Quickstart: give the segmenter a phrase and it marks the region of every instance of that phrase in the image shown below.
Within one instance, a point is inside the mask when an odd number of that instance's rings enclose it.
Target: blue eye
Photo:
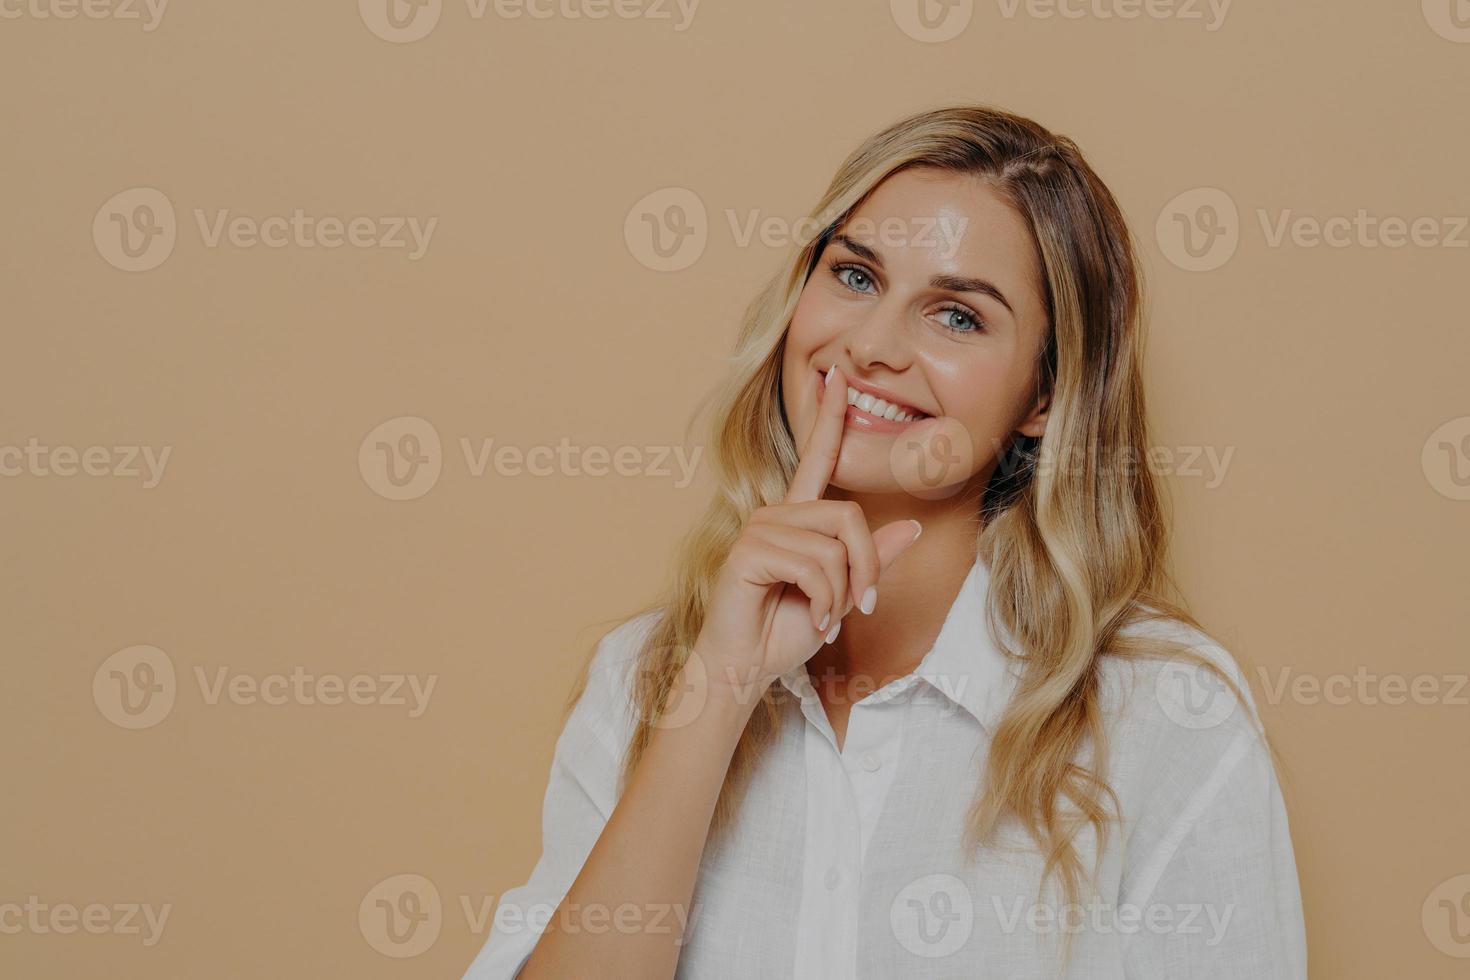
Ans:
[[[867,293],[871,290],[863,286],[875,287],[876,283],[871,275],[861,267],[849,264],[833,266],[833,273],[839,282],[858,293]],[[845,274],[851,275],[844,279]]]
[[[984,327],[984,323],[978,315],[963,307],[952,306],[943,308],[938,312],[954,316],[954,320],[944,323],[947,329],[960,333],[967,333],[981,331]]]
[[[986,327],[984,319],[967,307],[955,304],[939,308],[939,321],[946,330],[958,334],[982,333]],[[832,265],[832,275],[843,285],[853,292],[863,295],[870,295],[876,292],[877,284],[875,277],[864,267],[850,263]]]

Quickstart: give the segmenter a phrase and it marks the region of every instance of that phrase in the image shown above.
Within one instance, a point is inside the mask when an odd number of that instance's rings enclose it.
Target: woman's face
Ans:
[[[814,421],[826,371],[835,362],[849,382],[846,429],[831,485],[856,493],[908,492],[929,499],[953,495],[967,485],[984,487],[999,455],[1018,433],[1037,437],[1045,428],[1047,402],[1037,394],[1037,363],[1048,333],[1037,248],[1024,219],[980,178],[918,167],[887,177],[832,236],[802,291],[789,328],[783,357],[782,398],[796,443],[803,447]]]

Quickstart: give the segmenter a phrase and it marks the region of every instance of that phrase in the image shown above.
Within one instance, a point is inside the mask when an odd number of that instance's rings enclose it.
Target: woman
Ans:
[[[721,491],[687,543],[666,599],[603,637],[557,746],[544,808],[543,853],[528,883],[505,894],[470,978],[1226,977],[1305,978],[1304,930],[1291,839],[1270,753],[1236,664],[1166,592],[1166,525],[1150,468],[1141,375],[1140,289],[1132,241],[1115,200],[1070,141],[1016,115],[978,106],[919,113],[873,136],[844,163],[814,215],[822,234],[802,248],[747,313],[716,435]]]

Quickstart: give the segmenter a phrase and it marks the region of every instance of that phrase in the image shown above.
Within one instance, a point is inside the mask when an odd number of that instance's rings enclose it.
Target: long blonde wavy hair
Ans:
[[[1099,853],[1118,804],[1107,783],[1099,667],[1102,656],[1185,657],[1213,671],[1239,694],[1233,681],[1187,647],[1153,636],[1123,634],[1127,626],[1150,619],[1172,619],[1202,629],[1183,606],[1165,568],[1168,527],[1156,479],[1147,462],[1148,442],[1142,379],[1141,286],[1132,237],[1115,199],[1070,140],[1017,115],[983,105],[928,110],[900,121],[867,139],[843,163],[808,221],[822,232],[798,248],[745,312],[729,379],[716,404],[713,446],[719,492],[685,541],[665,594],[647,609],[661,612],[642,650],[633,685],[637,723],[621,776],[625,787],[641,758],[700,629],[713,582],[752,511],[782,501],[799,457],[782,411],[780,373],[784,341],[798,297],[828,238],[880,182],[901,169],[921,166],[981,177],[1028,221],[1040,258],[1050,331],[1036,373],[1051,398],[1048,425],[1040,438],[1018,437],[1004,454],[982,498],[977,553],[990,570],[989,617],[1006,629],[1018,649],[1010,649],[991,628],[996,645],[1023,664],[1018,685],[996,727],[964,833],[968,850],[984,845],[1007,818],[1019,821],[1046,859],[1044,876],[1058,874],[1068,903],[1077,901],[1085,873],[1075,839],[1088,824],[1096,830]],[[771,742],[780,718],[769,689],[751,716],[733,756],[712,822],[711,835],[727,826],[762,752]]]

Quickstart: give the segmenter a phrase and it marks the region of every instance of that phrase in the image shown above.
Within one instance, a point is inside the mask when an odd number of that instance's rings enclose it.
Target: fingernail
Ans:
[[[835,361],[829,369],[824,378],[824,384],[830,384],[835,370]]]
[[[916,520],[910,519],[912,523],[917,527],[913,539],[911,539],[911,544],[918,539],[918,537],[922,534],[923,528],[922,524]]]
[[[830,610],[824,617],[818,627],[818,631],[825,631],[830,623],[831,617]]]
[[[859,607],[864,614],[871,614],[875,608],[877,597],[877,593],[876,586],[870,586],[864,593]]]
[[[841,626],[840,620],[826,635],[824,643],[828,644],[832,643],[839,634]]]

